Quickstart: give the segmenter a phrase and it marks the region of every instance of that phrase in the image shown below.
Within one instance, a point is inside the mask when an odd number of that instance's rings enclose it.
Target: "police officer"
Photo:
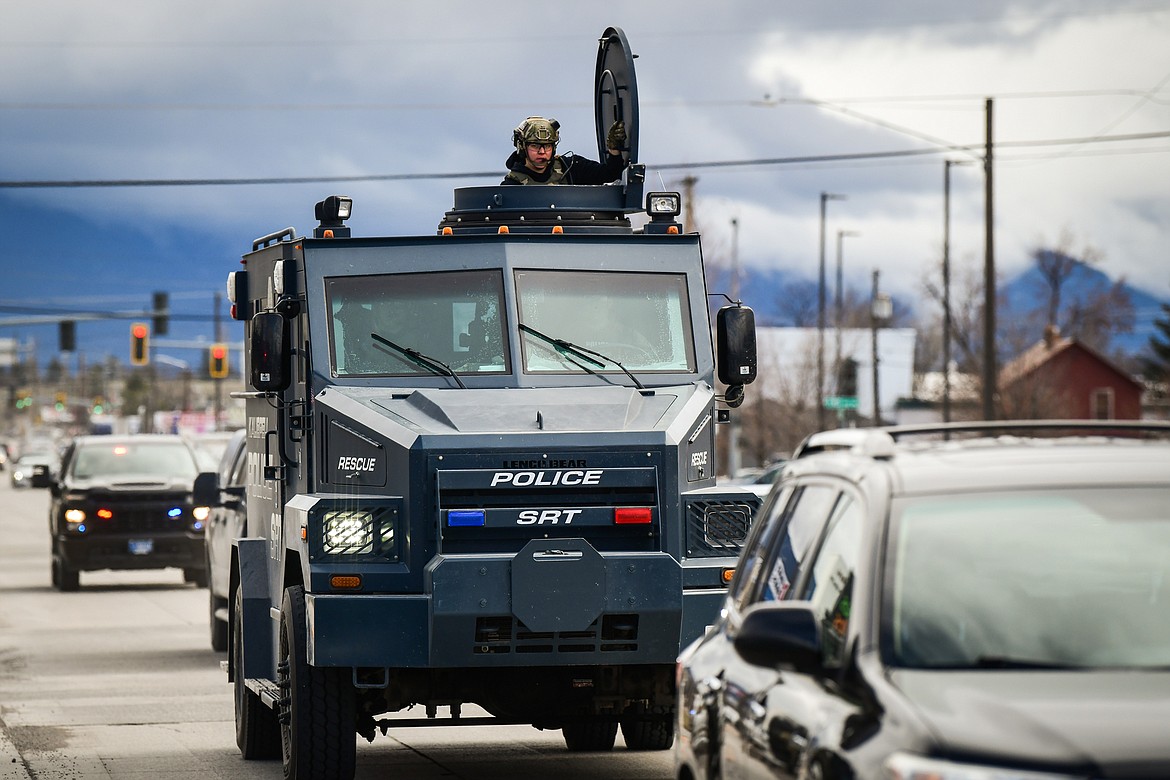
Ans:
[[[627,142],[624,121],[615,121],[608,131],[606,141],[608,152],[607,159],[600,163],[569,153],[562,156],[556,154],[556,146],[559,140],[559,121],[532,115],[525,119],[513,132],[514,151],[507,160],[508,173],[501,184],[603,184],[617,180],[628,163],[620,152]]]

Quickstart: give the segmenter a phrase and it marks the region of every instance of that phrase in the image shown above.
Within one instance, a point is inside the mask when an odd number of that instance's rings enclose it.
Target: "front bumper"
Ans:
[[[673,664],[679,652],[681,631],[688,608],[702,613],[704,623],[713,603],[708,593],[683,594],[681,566],[666,553],[598,553],[583,540],[559,540],[545,550],[539,544],[518,554],[436,556],[427,568],[425,593],[409,595],[306,593],[310,663],[320,666],[404,668],[417,667],[446,668],[591,665]]]
[[[206,567],[205,541],[202,534],[189,533],[145,534],[103,534],[58,536],[57,551],[69,567],[78,571],[159,569],[172,567],[185,569],[202,570]]]

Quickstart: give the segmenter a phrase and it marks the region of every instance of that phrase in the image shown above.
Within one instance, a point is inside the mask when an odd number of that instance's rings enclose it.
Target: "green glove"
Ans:
[[[627,139],[624,121],[618,120],[613,123],[609,129],[607,134],[606,141],[607,149],[612,150],[623,150],[626,145]]]

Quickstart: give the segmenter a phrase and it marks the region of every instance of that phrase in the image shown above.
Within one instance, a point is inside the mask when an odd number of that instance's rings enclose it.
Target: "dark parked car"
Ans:
[[[186,581],[206,585],[206,561],[204,529],[209,509],[192,503],[192,488],[198,469],[194,450],[179,436],[142,434],[129,436],[78,436],[67,446],[58,477],[53,484],[49,523],[52,546],[52,584],[61,591],[73,591],[79,587],[79,572],[106,569],[131,569],[182,568]]]
[[[216,472],[199,474],[196,484],[196,495],[198,500],[209,505],[210,509],[206,531],[206,545],[208,581],[210,641],[213,649],[220,652],[226,651],[228,646],[231,551],[233,540],[245,536],[245,492],[247,472],[246,438],[244,429],[233,433],[224,450]]]
[[[941,779],[1170,778],[1170,424],[1114,424],[960,424],[948,428],[833,431],[813,436],[796,452],[757,516],[719,620],[680,656],[675,768],[679,780],[726,778],[936,778]]]

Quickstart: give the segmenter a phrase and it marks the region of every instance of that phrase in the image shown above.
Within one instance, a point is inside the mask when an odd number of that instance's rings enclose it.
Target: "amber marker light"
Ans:
[[[724,568],[721,573],[721,579],[724,585],[730,584],[734,576],[735,572],[735,568]]]
[[[330,584],[332,588],[339,590],[353,590],[360,589],[361,585],[361,577],[354,575],[332,575],[330,579]]]

